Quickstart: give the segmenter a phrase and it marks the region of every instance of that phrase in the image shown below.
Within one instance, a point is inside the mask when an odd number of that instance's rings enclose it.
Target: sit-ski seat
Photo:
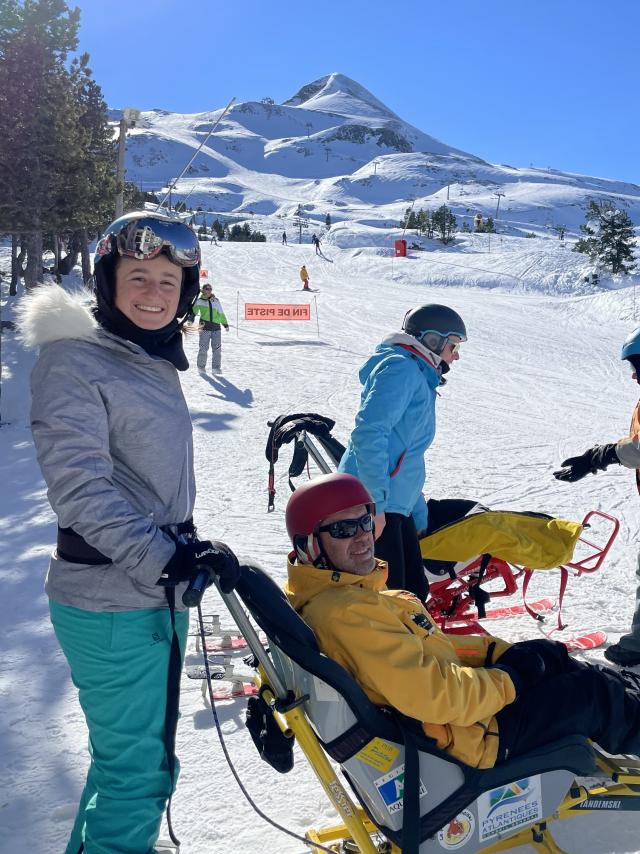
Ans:
[[[589,775],[595,770],[594,753],[587,739],[577,735],[549,743],[532,752],[483,771],[469,767],[436,748],[434,742],[425,736],[419,723],[392,710],[374,705],[346,670],[320,651],[313,632],[289,604],[283,592],[260,567],[245,564],[236,590],[248,611],[269,639],[269,653],[284,684],[300,698],[304,698],[303,709],[326,753],[338,762],[366,813],[383,834],[407,854],[442,854],[443,847],[464,854],[479,851],[523,828],[540,822],[555,811],[577,775]],[[404,783],[405,762],[408,768],[419,768],[419,790],[416,771],[409,772]]]

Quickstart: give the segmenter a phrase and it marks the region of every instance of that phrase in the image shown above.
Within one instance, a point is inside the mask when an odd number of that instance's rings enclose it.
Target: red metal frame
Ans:
[[[431,583],[427,608],[442,630],[448,633],[461,634],[486,634],[487,632],[479,621],[471,593],[477,584],[481,561],[480,555],[463,568],[454,579],[448,578]],[[618,519],[600,510],[592,510],[587,513],[582,521],[583,531],[575,544],[581,543],[587,554],[560,567],[579,575],[595,572],[601,567],[619,531],[620,524]],[[510,564],[504,560],[492,556],[486,568],[481,582],[483,587],[489,585],[488,591],[492,599],[510,596],[517,592],[519,579],[527,572],[528,568]],[[596,543],[587,538],[584,532],[591,527],[590,521],[595,517],[599,517],[611,523],[611,530],[604,545]],[[502,586],[495,590],[491,586],[491,582],[502,580]]]
[[[611,522],[613,526],[612,530],[604,546],[601,546],[586,539],[584,533],[578,538],[578,542],[583,544],[595,550],[579,560],[570,562],[565,565],[567,568],[575,571],[577,575],[586,574],[594,572],[600,568],[610,549],[619,531],[620,524],[619,520],[611,515],[598,510],[588,511],[582,522],[583,528],[590,527],[589,520],[596,516],[598,516]]]

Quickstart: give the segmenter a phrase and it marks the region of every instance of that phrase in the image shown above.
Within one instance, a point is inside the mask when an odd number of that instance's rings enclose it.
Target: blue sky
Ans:
[[[298,3],[261,0],[76,0],[82,11],[79,49],[89,51],[94,75],[111,107],[158,108],[187,113],[223,107],[233,95],[240,101],[272,97],[277,103],[293,95],[302,85],[336,70],[356,80],[406,121],[445,142],[496,163],[553,168],[640,183],[639,106],[640,1],[633,0],[536,0],[535,4],[517,0],[421,0],[395,4],[373,0],[350,0]]]

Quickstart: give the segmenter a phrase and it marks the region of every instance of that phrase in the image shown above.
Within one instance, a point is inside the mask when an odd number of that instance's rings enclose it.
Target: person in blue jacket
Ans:
[[[392,334],[382,341],[359,372],[363,387],[360,406],[346,450],[338,470],[355,475],[363,482],[375,501],[376,557],[387,561],[389,568],[388,585],[390,589],[407,589],[425,602],[428,592],[428,584],[424,571],[414,515],[426,524],[426,507],[422,494],[425,477],[424,453],[434,440],[436,426],[435,406],[437,390],[451,364],[459,358],[459,344],[467,339],[465,323],[457,312],[445,305],[429,304],[410,310],[405,316],[401,333]]]

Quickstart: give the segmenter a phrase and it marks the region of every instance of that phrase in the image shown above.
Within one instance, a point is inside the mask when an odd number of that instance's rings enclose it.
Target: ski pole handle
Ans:
[[[200,604],[205,590],[208,585],[210,577],[210,572],[208,568],[200,566],[195,568],[199,571],[193,576],[182,596],[182,602],[187,607],[195,607]]]

